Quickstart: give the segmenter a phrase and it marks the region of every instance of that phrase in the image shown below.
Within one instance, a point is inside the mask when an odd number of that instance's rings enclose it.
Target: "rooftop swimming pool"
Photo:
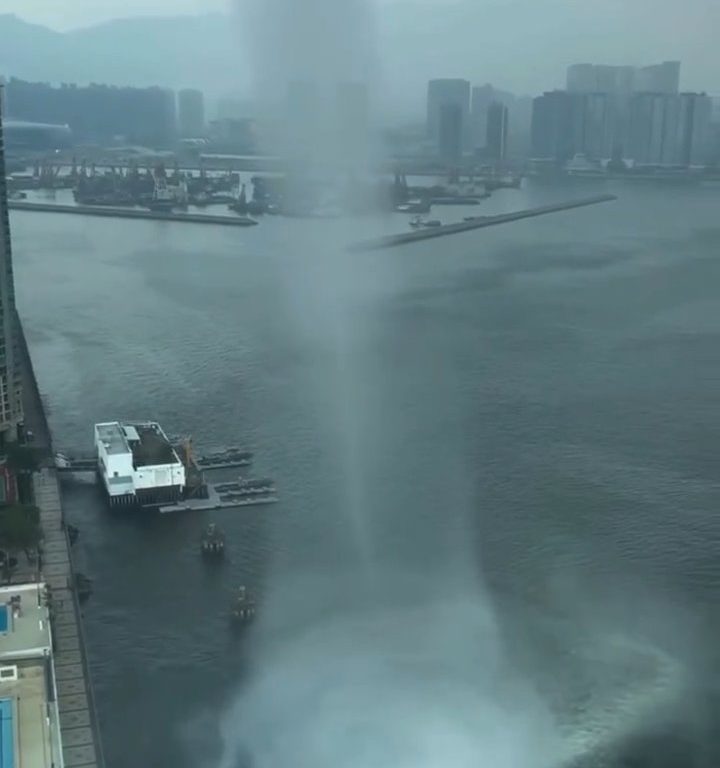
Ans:
[[[12,699],[0,699],[0,768],[14,768],[15,763],[14,752],[15,747],[14,742],[13,703]]]

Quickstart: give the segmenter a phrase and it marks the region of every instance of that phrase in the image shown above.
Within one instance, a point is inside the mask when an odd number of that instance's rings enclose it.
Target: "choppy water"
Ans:
[[[213,514],[228,533],[228,562],[210,570],[199,560],[198,543],[207,515],[141,520],[108,514],[92,484],[67,486],[68,514],[81,529],[80,556],[96,587],[85,616],[109,767],[234,765],[237,743],[251,750],[259,765],[400,763],[505,766],[558,764],[589,753],[597,763],[620,746],[643,765],[716,766],[720,758],[710,734],[717,728],[719,550],[717,437],[720,432],[720,227],[717,189],[618,188],[621,201],[375,254],[347,255],[340,244],[404,227],[404,218],[317,222],[270,218],[252,231],[16,213],[12,217],[18,300],[58,446],[87,449],[95,420],[156,417],[171,432],[188,432],[202,445],[245,444],[256,450],[256,473],[274,476],[283,496],[278,506]],[[229,631],[227,614],[232,591],[241,582],[263,593],[265,610],[253,633],[241,639]],[[494,196],[488,213],[588,192],[537,187]]]

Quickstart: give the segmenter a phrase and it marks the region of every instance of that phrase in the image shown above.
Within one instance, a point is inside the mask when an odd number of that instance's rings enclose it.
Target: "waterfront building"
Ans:
[[[19,360],[19,322],[16,309],[9,218],[8,213],[2,115],[0,112],[0,450],[8,442],[16,441],[18,434],[18,430],[23,420],[22,387]]]

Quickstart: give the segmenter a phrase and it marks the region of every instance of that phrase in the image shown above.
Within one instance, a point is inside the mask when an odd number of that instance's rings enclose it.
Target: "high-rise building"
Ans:
[[[557,90],[547,92],[533,100],[531,128],[531,150],[534,158],[564,162],[571,158],[577,151],[578,117],[583,98],[578,94],[569,93],[565,91]]]
[[[14,441],[17,437],[17,430],[23,419],[22,390],[18,348],[18,320],[16,311],[9,221],[8,212],[2,120],[2,113],[0,113],[0,446],[8,441]]]
[[[639,164],[691,166],[704,163],[708,160],[712,103],[707,94],[691,93],[674,94],[648,93],[638,93],[633,96],[631,105],[628,150],[627,155]]]
[[[679,90],[680,68],[680,61],[666,61],[659,64],[635,69],[633,88],[634,92],[654,92],[668,95],[677,94]]]
[[[703,164],[709,161],[711,155],[712,115],[713,109],[712,100],[706,93],[682,93],[679,97],[679,121],[678,132],[679,142],[678,163],[686,166]]]
[[[458,163],[462,156],[463,140],[463,115],[461,106],[457,104],[442,104],[439,111],[439,127],[438,146],[440,157],[448,163]]]
[[[472,145],[472,134],[469,117],[470,113],[470,82],[462,79],[436,79],[428,82],[427,99],[427,135],[440,149],[441,115],[445,107],[457,107],[460,117],[461,150]],[[456,119],[456,110],[445,110],[446,119],[454,123]],[[448,117],[451,113],[454,117]]]
[[[567,68],[567,90],[571,92],[588,93],[603,93],[619,95],[637,92],[652,92],[664,94],[677,94],[679,89],[680,61],[667,61],[659,64],[644,67],[577,64]]]
[[[497,161],[505,161],[507,154],[508,124],[508,107],[498,101],[494,101],[489,106],[487,112],[487,152],[490,159]]]
[[[612,96],[606,93],[591,93],[582,95],[582,123],[581,150],[589,158],[597,160],[611,158],[614,146],[620,140],[615,134],[615,102]]]
[[[639,164],[662,164],[665,153],[663,143],[667,128],[665,111],[667,98],[661,94],[651,93],[639,93],[634,95],[631,104],[628,156]]]
[[[202,91],[191,89],[186,89],[178,91],[178,129],[181,138],[198,138],[203,136],[205,132],[205,124],[204,97]]]
[[[476,86],[472,88],[471,97],[471,101],[470,118],[473,144],[475,148],[484,147],[487,145],[487,130],[488,110],[492,101],[500,101],[494,88],[489,83],[482,86]]]

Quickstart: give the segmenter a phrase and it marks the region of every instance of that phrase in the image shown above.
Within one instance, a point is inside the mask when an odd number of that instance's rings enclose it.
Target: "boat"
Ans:
[[[223,532],[219,529],[215,523],[210,523],[204,532],[201,543],[201,547],[203,555],[221,555],[224,553],[225,539]]]
[[[411,200],[407,202],[396,206],[395,212],[419,214],[429,213],[431,209],[431,204],[429,200]]]
[[[231,614],[232,619],[237,623],[245,623],[253,619],[255,615],[255,602],[248,594],[245,586],[240,586],[234,599]]]
[[[415,216],[410,222],[410,226],[415,229],[424,228],[433,228],[442,226],[442,222],[436,219],[432,220],[426,220],[419,216]]]
[[[186,473],[185,466],[159,424],[155,422],[108,422],[94,425],[94,439],[98,473],[111,506],[134,507],[156,507],[169,504],[175,504],[182,498],[186,484]]]

